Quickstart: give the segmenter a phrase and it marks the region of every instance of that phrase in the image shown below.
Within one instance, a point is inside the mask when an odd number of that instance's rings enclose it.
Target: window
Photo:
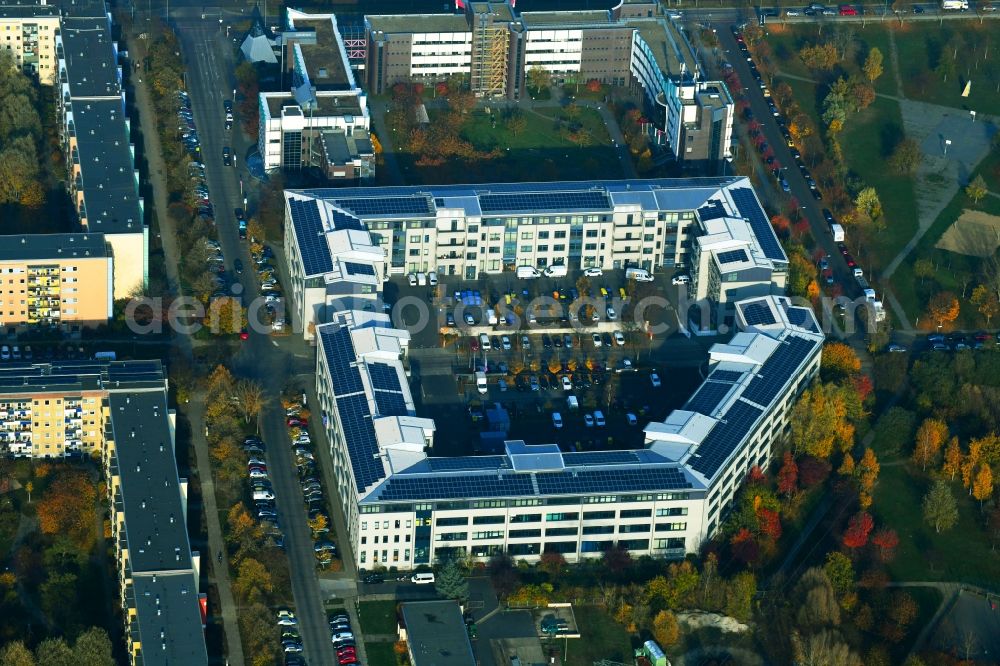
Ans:
[[[687,522],[679,522],[677,523],[657,523],[655,527],[657,532],[670,531],[682,531],[686,530],[687,526]]]
[[[578,528],[574,527],[566,527],[564,528],[550,528],[545,530],[546,537],[559,536],[575,536],[578,532]]]
[[[565,239],[567,234],[565,230],[558,230],[554,232],[554,238],[557,239]]]
[[[436,541],[448,541],[465,540],[469,537],[467,532],[445,532],[437,535],[436,537]]]
[[[584,511],[583,516],[583,520],[600,520],[615,519],[615,512],[613,511]]]
[[[545,239],[549,239],[549,232],[547,231],[539,231],[538,234],[538,238],[541,240]]]
[[[624,519],[629,518],[645,518],[650,517],[652,513],[650,509],[636,509],[632,510],[622,510],[620,513],[620,518]]]
[[[543,245],[538,245],[537,250],[540,253],[548,251],[549,247],[547,244],[541,244]]]
[[[511,516],[510,521],[512,523],[520,523],[541,522],[541,514],[521,514],[517,515]]]
[[[541,533],[541,529],[519,529],[515,530],[510,530],[508,533],[509,538],[523,538],[540,537]]]
[[[531,240],[533,237],[533,233],[531,232],[522,232],[521,237],[522,240]]]
[[[684,507],[674,507],[670,508],[662,508],[656,510],[656,517],[675,516],[684,516],[688,515],[688,508]]]
[[[409,240],[410,243],[419,243],[420,241],[420,235],[410,235]]]
[[[489,531],[473,532],[472,538],[475,540],[491,539],[495,539],[502,538],[504,534],[503,530],[497,530],[493,531]]]
[[[468,525],[468,517],[463,516],[461,517],[445,517],[437,518],[435,522],[436,526],[447,526]]]
[[[650,524],[633,524],[629,525],[619,525],[619,533],[646,533],[650,531]]]
[[[563,512],[561,513],[550,513],[546,514],[546,522],[579,520],[579,513],[575,512]]]
[[[475,516],[473,519],[473,525],[486,524],[504,524],[506,519],[504,515],[492,515],[488,516]]]
[[[614,533],[614,525],[587,525],[582,528],[582,535],[607,534]]]

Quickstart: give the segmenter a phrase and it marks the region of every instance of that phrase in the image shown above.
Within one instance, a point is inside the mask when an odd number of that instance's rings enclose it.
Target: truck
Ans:
[[[540,277],[541,275],[537,269],[531,266],[519,266],[516,270],[516,277],[519,279],[535,279]]]
[[[942,10],[948,10],[967,11],[969,8],[968,0],[942,0],[941,6]]]
[[[486,317],[488,325],[495,326],[498,322],[497,316],[495,310],[491,309],[486,309]]]
[[[627,268],[625,274],[626,280],[630,280],[634,279],[638,282],[652,282],[654,279],[646,269],[633,267],[631,268]]]
[[[863,276],[858,276],[856,279],[863,293],[871,315],[872,320],[876,323],[885,321],[886,317],[886,313],[882,302],[878,299],[875,291]]]
[[[549,266],[545,269],[544,274],[548,277],[564,277],[568,274],[568,269],[566,265],[562,264],[557,264]]]
[[[485,395],[487,392],[487,380],[485,372],[480,371],[475,373],[477,390],[480,394]]]
[[[845,242],[845,232],[843,227],[840,224],[832,223],[830,225],[830,229],[833,236],[833,240],[836,242]]]

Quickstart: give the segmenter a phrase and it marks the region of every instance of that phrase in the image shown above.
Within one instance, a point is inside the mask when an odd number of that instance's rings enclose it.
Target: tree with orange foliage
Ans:
[[[982,440],[975,439],[969,442],[969,451],[964,457],[961,467],[961,473],[963,486],[969,489],[969,494],[972,495],[973,475],[975,470],[982,461]]]
[[[56,477],[45,490],[41,499],[37,502],[36,511],[42,533],[54,536],[66,536],[83,553],[88,553],[94,545],[97,495],[97,486],[84,471],[69,469],[60,469]]]
[[[944,291],[936,294],[930,299],[927,309],[927,316],[940,328],[947,326],[954,322],[957,318],[960,312],[960,305],[957,297],[952,292]]]
[[[942,473],[950,478],[948,480],[954,480],[956,476],[961,469],[962,459],[962,455],[957,436],[951,438],[945,451],[942,469]]]
[[[990,466],[986,464],[981,464],[973,479],[971,488],[973,497],[979,501],[981,511],[985,500],[989,499],[993,491],[993,484],[992,471]]]
[[[871,448],[866,448],[861,459],[857,465],[856,472],[862,492],[871,494],[874,488],[880,470],[880,466],[874,452]]]
[[[855,550],[864,547],[868,542],[868,538],[873,526],[873,518],[868,512],[861,512],[850,519],[842,539],[844,546]]]
[[[921,465],[922,470],[926,470],[928,464],[932,463],[938,455],[948,435],[948,425],[940,419],[929,418],[924,420],[917,432],[913,459],[915,463]]]
[[[825,376],[834,379],[851,376],[859,372],[861,368],[861,362],[853,348],[846,344],[839,342],[831,342],[823,346],[821,369]]]
[[[798,473],[798,467],[790,451],[786,451],[783,456],[783,463],[777,475],[777,488],[779,492],[787,496],[793,495],[797,491]]]
[[[586,85],[586,90],[592,93],[600,92],[602,85],[599,79],[589,79]]]
[[[760,532],[776,542],[782,536],[782,526],[778,512],[762,506],[757,510]]]
[[[899,543],[899,539],[895,530],[888,528],[883,528],[872,534],[871,543],[875,546],[878,559],[885,563],[891,562],[895,555],[895,550]]]

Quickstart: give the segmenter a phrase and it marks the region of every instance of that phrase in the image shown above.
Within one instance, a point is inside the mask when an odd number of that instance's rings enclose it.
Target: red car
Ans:
[[[248,332],[245,328],[239,332],[240,339],[244,341],[248,340],[249,336]]]
[[[842,16],[853,16],[857,15],[857,11],[855,7],[851,5],[839,5],[839,14]]]
[[[358,659],[357,661],[356,655],[347,655],[349,656],[339,657],[338,660],[340,665],[342,666],[358,664]]]
[[[338,658],[356,657],[356,649],[353,647],[345,647],[337,651]]]
[[[307,426],[308,424],[307,420],[294,417],[287,419],[287,427],[297,427],[302,428]]]

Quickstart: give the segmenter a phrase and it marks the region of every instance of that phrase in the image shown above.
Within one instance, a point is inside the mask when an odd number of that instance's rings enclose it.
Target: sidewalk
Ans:
[[[202,427],[203,404],[200,391],[184,409],[191,423],[192,441],[195,451],[208,537],[208,553],[202,553],[202,563],[208,565],[208,582],[216,585],[221,605],[221,614],[226,641],[227,663],[234,666],[245,663],[237,620],[236,607],[232,594],[226,557],[221,565],[214,556],[225,549],[218,514],[207,445]],[[144,155],[148,170],[147,177],[153,191],[153,210],[163,216],[158,216],[160,236],[163,247],[169,292],[180,296],[180,283],[177,268],[180,257],[176,236],[165,214],[167,207],[166,186],[164,180],[164,164],[151,101],[146,85],[138,84],[143,74],[139,72],[133,75],[133,103],[139,115],[139,123],[143,130]],[[191,337],[177,334],[172,340],[188,358],[192,357]],[[136,54],[133,60],[141,62],[146,53],[140,41],[132,37],[129,42]]]

